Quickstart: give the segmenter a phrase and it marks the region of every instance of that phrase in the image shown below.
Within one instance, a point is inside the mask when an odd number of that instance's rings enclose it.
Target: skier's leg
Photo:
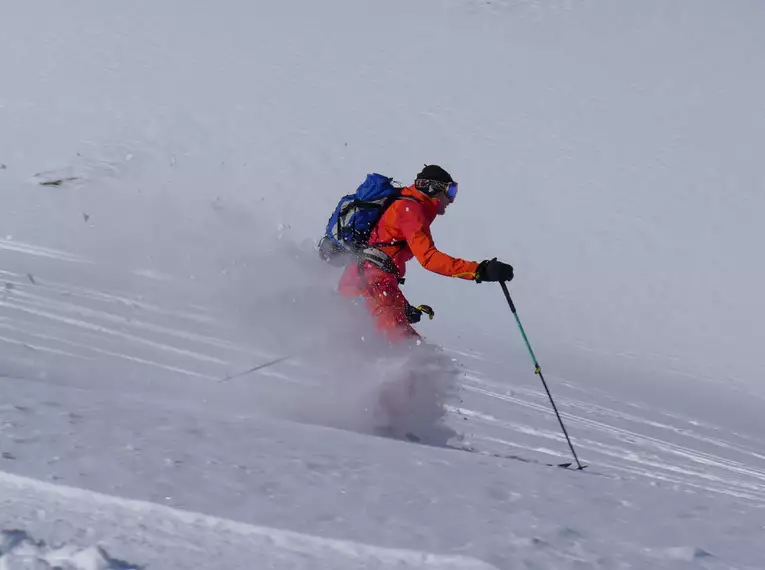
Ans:
[[[390,341],[395,342],[407,339],[417,339],[421,337],[409,323],[405,311],[407,302],[397,283],[393,280],[383,280],[371,284],[366,299],[367,309],[374,319],[378,330]]]
[[[408,340],[413,341],[421,338],[408,321],[405,312],[407,302],[397,283],[394,279],[384,279],[370,284],[365,300],[367,309],[373,318],[377,329],[383,338],[393,345],[400,345]],[[400,376],[400,371],[392,369],[393,376],[387,378],[380,384],[379,403],[383,415],[381,419],[389,429],[401,423],[400,419],[406,410],[407,393],[410,388],[411,382],[409,378]]]

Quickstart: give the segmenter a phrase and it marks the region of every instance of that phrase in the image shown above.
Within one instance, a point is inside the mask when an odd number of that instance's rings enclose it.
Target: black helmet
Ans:
[[[425,165],[422,171],[417,176],[416,180],[428,180],[448,183],[455,182],[448,172],[438,165]]]
[[[433,196],[441,192],[447,192],[450,202],[453,201],[457,190],[457,185],[452,178],[450,174],[441,167],[436,165],[425,165],[422,171],[418,174],[414,184],[415,188],[419,190],[428,196]]]

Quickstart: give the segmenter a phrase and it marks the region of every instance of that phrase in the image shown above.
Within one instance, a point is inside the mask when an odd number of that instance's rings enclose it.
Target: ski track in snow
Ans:
[[[0,239],[0,250],[8,251],[56,260],[78,263],[91,263],[90,261],[78,255],[62,251],[47,247],[43,247],[7,239]]]
[[[255,361],[268,359],[271,355],[209,334],[190,332],[217,326],[217,321],[193,308],[171,311],[118,292],[101,291],[38,277],[27,278],[18,273],[2,270],[0,276],[3,287],[0,291],[0,328],[14,335],[0,337],[0,342],[23,346],[29,350],[91,360],[95,354],[115,358],[209,380],[216,380],[225,375],[227,366],[233,359],[245,357]],[[31,251],[49,251],[46,247],[26,246]],[[199,372],[202,364],[210,371],[215,370],[218,375]],[[74,257],[63,253],[57,258],[71,261]]]
[[[5,286],[0,294],[0,342],[10,350],[21,349],[21,354],[6,354],[8,361],[29,362],[29,355],[46,354],[71,361],[110,358],[145,367],[207,381],[219,381],[233,372],[230,361],[265,362],[279,355],[247,348],[216,334],[222,331],[214,319],[194,308],[171,310],[119,291],[103,291],[38,276],[33,283],[19,273],[3,270],[0,274]],[[598,393],[561,399],[558,405],[584,460],[596,464],[598,470],[615,476],[660,481],[698,491],[711,491],[765,503],[765,457],[753,441],[722,439],[725,432],[717,427],[656,410],[641,416],[639,407],[615,408],[599,402]],[[466,403],[450,407],[456,427],[468,434],[482,427],[484,432],[471,437],[474,444],[492,451],[522,450],[536,457],[567,460],[565,443],[541,387],[505,386],[484,377],[479,370],[484,357],[474,351],[450,351],[478,368],[466,368],[462,389]],[[67,262],[84,262],[79,256],[40,246],[2,241],[0,247],[10,248],[16,254],[53,256]],[[300,375],[300,365],[283,363],[253,374],[262,382],[295,381]],[[487,400],[501,403],[503,417],[516,417],[515,409],[530,410],[536,421],[507,421],[481,411]],[[301,373],[309,378],[310,370]]]
[[[194,303],[171,308],[160,302],[117,290],[105,290],[57,279],[43,271],[32,278],[5,268],[0,273],[0,343],[4,348],[2,376],[65,388],[75,377],[55,373],[97,363],[99,379],[110,368],[163,379],[170,387],[170,394],[154,393],[152,403],[107,379],[95,384],[73,381],[74,396],[97,390],[120,390],[122,403],[142,406],[147,420],[161,427],[164,420],[148,420],[149,408],[164,416],[164,404],[175,389],[193,390],[218,383],[242,363],[268,362],[279,354],[246,347],[225,334],[225,327]],[[26,513],[51,533],[43,538],[70,541],[61,527],[101,529],[96,535],[83,537],[77,548],[97,543],[139,562],[160,564],[169,547],[174,561],[200,561],[226,544],[227,560],[248,560],[248,553],[256,547],[275,568],[495,568],[491,564],[468,557],[430,554],[413,550],[392,549],[234,521],[157,504],[163,499],[152,493],[150,503],[40,482],[32,479],[0,473],[0,501],[13,513]],[[647,411],[635,406],[616,406],[601,394],[582,391],[560,399],[559,405],[584,463],[590,463],[586,474],[614,480],[637,480],[691,493],[721,494],[765,505],[765,462],[753,439],[729,434],[710,424],[655,410]],[[478,461],[519,459],[543,463],[569,461],[567,449],[541,388],[503,384],[486,376],[481,369],[489,360],[479,352],[450,350],[464,365],[460,404],[449,404],[449,422],[480,453],[471,455]],[[18,462],[23,474],[61,473],[52,478],[70,480],[74,474],[64,457],[84,453],[86,463],[99,454],[97,438],[91,441],[79,426],[90,413],[89,409],[61,402],[48,411],[34,409],[34,396],[0,408],[0,432],[10,436],[0,462],[7,470]],[[311,381],[310,363],[297,359],[266,368],[247,378],[220,384],[228,389],[276,388]],[[563,529],[551,544],[517,534],[508,544],[519,552],[546,550],[551,564],[561,567],[578,564],[578,539],[568,546]],[[705,559],[704,550],[694,546],[676,546],[640,554],[663,564],[684,564]],[[139,439],[106,477],[115,491],[135,488],[118,471],[148,460]],[[195,432],[195,422],[219,413],[190,399],[173,404],[176,414],[187,405],[194,419],[185,430]],[[170,469],[191,459],[169,455],[164,460]],[[63,458],[35,451],[38,446],[55,446]],[[232,420],[248,423],[247,412],[233,411]],[[27,244],[25,256],[50,249]],[[47,525],[46,512],[55,513],[57,524]],[[59,433],[67,433],[66,443],[53,444]],[[77,257],[63,254],[56,260],[71,263]],[[135,415],[114,409],[114,419]],[[89,477],[81,473],[81,485],[91,485]],[[86,433],[101,432],[97,422]],[[30,464],[28,454],[40,456]],[[124,543],[135,547],[123,553]],[[48,428],[37,422],[46,417]],[[206,567],[216,564],[212,556]],[[166,375],[176,375],[175,384]]]
[[[569,426],[581,455],[605,470],[611,469],[625,477],[646,477],[692,488],[722,493],[765,503],[765,458],[758,447],[749,447],[722,440],[717,437],[672,425],[673,421],[689,424],[670,414],[661,422],[578,400],[566,399],[559,403],[562,419]],[[494,443],[504,442],[507,446],[524,448],[530,451],[544,451],[536,444],[525,444],[512,438],[512,433],[548,440],[546,447],[563,448],[565,441],[554,420],[550,422],[549,429],[541,430],[519,423],[506,421],[462,407],[456,407],[455,411],[475,421],[510,432],[506,437],[484,438]],[[512,395],[483,387],[485,383],[475,374],[468,374],[464,390],[532,410],[540,415],[551,416],[552,412],[544,392],[512,387]],[[640,427],[647,428],[658,428],[666,434],[666,439],[640,432]],[[693,443],[716,450],[719,454],[694,449]],[[736,461],[725,456],[727,451],[748,461]],[[630,430],[624,428],[625,423],[636,427]],[[750,466],[758,463],[764,467],[756,468]],[[686,441],[684,446],[676,441]]]

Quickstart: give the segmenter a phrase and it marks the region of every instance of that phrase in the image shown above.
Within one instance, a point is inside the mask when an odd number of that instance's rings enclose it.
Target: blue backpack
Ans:
[[[401,198],[401,189],[393,185],[393,179],[377,173],[368,174],[363,183],[357,188],[356,192],[342,197],[338,203],[326,226],[325,234],[321,239],[318,247],[321,258],[334,265],[341,266],[347,264],[350,260],[368,258],[369,254],[374,251],[374,244],[370,245],[368,241],[372,231],[389,205],[395,200]]]

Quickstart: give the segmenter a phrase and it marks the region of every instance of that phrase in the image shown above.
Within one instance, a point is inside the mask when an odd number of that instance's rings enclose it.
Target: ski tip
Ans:
[[[565,463],[557,464],[557,467],[568,469],[572,468],[573,464],[572,462],[567,462]],[[578,465],[575,469],[580,471],[586,469],[587,465],[578,464]]]

